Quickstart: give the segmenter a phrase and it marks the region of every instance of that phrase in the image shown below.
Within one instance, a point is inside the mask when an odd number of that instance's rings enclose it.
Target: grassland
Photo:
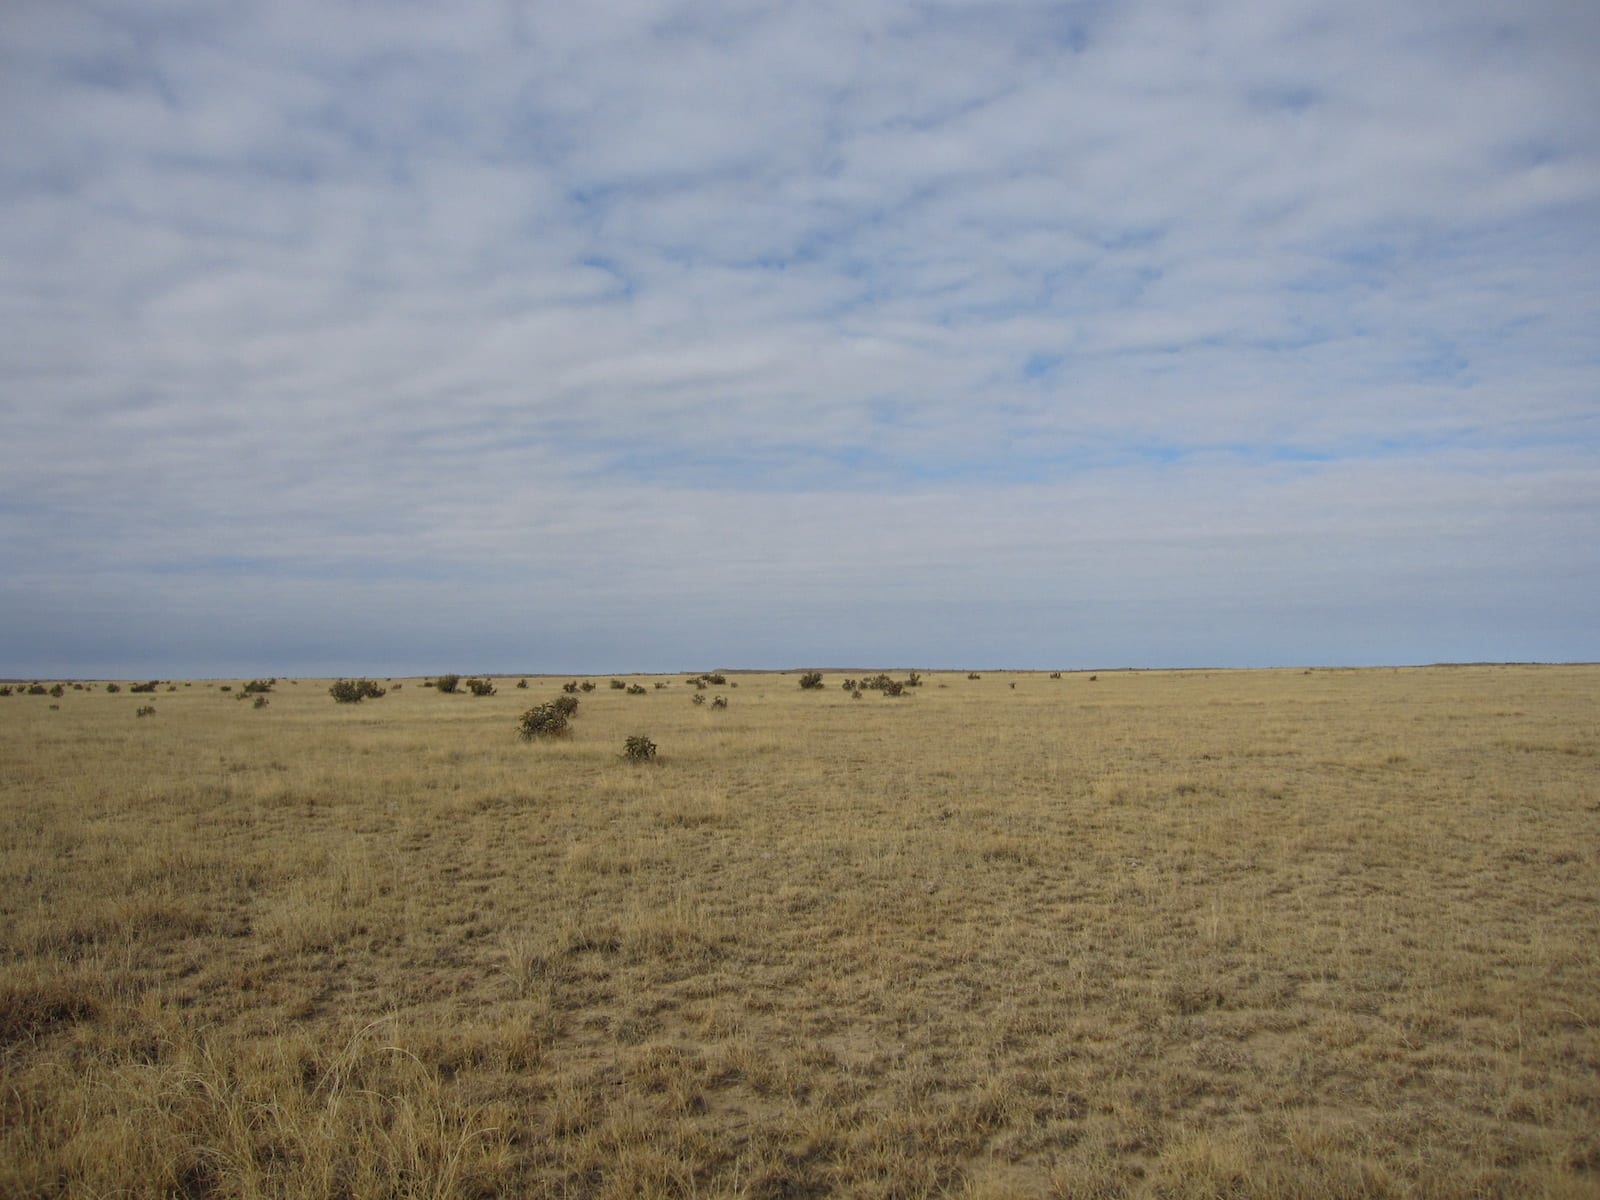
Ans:
[[[443,695],[416,682],[354,706],[332,703],[326,681],[280,682],[261,709],[203,681],[148,695],[87,690],[0,698],[0,1195],[97,1197],[1522,1196],[1600,1195],[1600,667],[1478,667],[1378,671],[931,675],[906,699],[798,689],[795,675],[735,675],[725,711],[696,705],[682,676],[635,696],[606,686],[584,696],[567,740],[524,743],[513,732],[520,712],[559,693],[559,679],[500,680],[497,696]],[[660,746],[654,765],[624,762],[623,738],[642,731]]]

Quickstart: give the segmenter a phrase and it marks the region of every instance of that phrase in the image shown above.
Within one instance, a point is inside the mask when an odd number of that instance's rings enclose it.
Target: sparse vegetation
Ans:
[[[135,713],[136,717],[141,718],[155,714],[157,709],[152,705],[142,705],[137,708]]]
[[[244,684],[241,689],[244,694],[264,694],[272,692],[277,680],[273,679],[254,679]]]
[[[437,691],[444,694],[455,694],[458,690],[462,678],[457,674],[446,674],[438,677],[434,682],[434,686]]]
[[[589,693],[595,690],[596,686],[592,681],[586,680],[579,685],[581,691],[585,693]]]
[[[800,688],[804,690],[820,689],[824,686],[822,672],[808,672],[801,675],[799,682]]]
[[[691,696],[692,703],[696,705],[704,705],[706,702],[706,698],[702,691],[698,691]]]
[[[712,709],[724,709],[728,708],[728,700],[725,696],[717,695],[712,702]]]
[[[526,678],[521,678],[518,682],[516,686],[518,690],[526,690],[530,687]]]
[[[474,697],[482,697],[493,696],[496,692],[496,687],[492,680],[485,678],[470,678],[465,681],[466,687]]]
[[[639,762],[652,760],[656,757],[657,746],[647,735],[639,734],[627,737],[624,748],[624,757],[632,761]]]
[[[366,712],[328,710],[324,681],[274,692],[270,719],[178,685],[154,719],[126,723],[127,700],[94,686],[57,710],[19,701],[0,719],[0,963],[0,1196],[175,1197],[1125,1196],[1129,1200],[1592,1195],[1600,1152],[1600,859],[1594,842],[1600,667],[1107,673],[1108,689],[1048,688],[1039,676],[989,672],[980,690],[941,674],[903,704],[841,707],[777,674],[742,676],[741,714],[708,721],[708,708],[591,701],[566,735],[513,744],[514,705],[442,704],[413,685]],[[646,707],[663,769],[617,757]]]
[[[647,689],[641,685],[635,684],[629,684],[626,689],[626,693],[630,695],[643,695],[648,694]]]
[[[612,678],[609,682],[609,687],[613,690],[624,690],[628,685],[624,680]]]
[[[570,718],[576,714],[580,702],[576,696],[565,694],[554,700],[553,704],[556,710],[565,716]]]
[[[130,693],[155,693],[159,685],[159,681],[151,680],[143,683],[130,685],[129,689]]]

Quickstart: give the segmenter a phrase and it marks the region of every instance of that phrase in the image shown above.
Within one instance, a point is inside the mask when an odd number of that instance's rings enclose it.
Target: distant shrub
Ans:
[[[132,693],[154,693],[157,689],[158,685],[158,681],[151,680],[144,683],[130,685],[129,690]]]
[[[268,696],[259,694],[255,698],[252,706],[256,709],[264,708],[269,705]]]
[[[978,673],[974,672],[969,672],[967,676],[968,680],[978,680],[982,677]]]
[[[404,686],[404,682],[394,682],[389,690],[401,690]]]
[[[696,705],[704,705],[706,701],[705,695],[701,692],[697,691],[691,698],[692,702]]]
[[[219,690],[224,693],[228,693],[232,691],[232,685],[225,684],[220,686]]]
[[[472,695],[480,697],[495,695],[496,690],[495,685],[491,680],[482,678],[471,678],[465,681],[465,685]]]
[[[712,700],[712,709],[726,709],[728,706],[728,701],[726,697],[719,695]]]
[[[166,691],[170,693],[178,690],[175,684],[170,684],[166,687]],[[187,684],[184,686],[188,686]]]
[[[804,690],[819,689],[823,687],[823,677],[821,672],[807,672],[800,677],[799,684],[800,688]]]
[[[852,699],[859,700],[863,697],[862,690],[856,689],[851,692]]]
[[[1097,682],[1098,678],[1097,674],[1090,674],[1088,682]]]
[[[908,673],[907,679],[904,682],[906,687],[916,688],[922,686],[922,678],[919,672],[912,671]]]
[[[57,683],[49,689],[49,695],[58,699],[64,696],[66,690],[62,684]]]
[[[857,690],[859,686],[859,680],[847,678],[843,681],[842,686],[843,690],[852,692]]]
[[[435,684],[436,689],[441,693],[450,694],[456,693],[460,682],[460,676],[456,674],[448,674],[438,677]]]
[[[536,706],[523,713],[518,723],[518,733],[523,740],[530,740],[540,737],[557,737],[566,735],[569,731],[568,717],[553,702]]]
[[[77,691],[82,691],[85,689],[81,683],[74,683],[72,686],[72,690]]]
[[[666,686],[666,682],[657,680],[653,684],[654,690],[663,690]]]
[[[564,693],[573,694],[577,693],[579,689],[579,684],[575,681],[570,681],[562,685],[562,690]]]
[[[427,688],[436,688],[436,681],[429,679],[422,680],[421,686]]]
[[[624,690],[628,685],[622,680],[613,678],[609,682],[609,687],[614,690]]]
[[[141,718],[155,714],[156,710],[153,705],[143,705],[136,709],[136,717]]]
[[[25,693],[29,695],[46,695],[48,690],[41,683],[31,683],[28,687]]]
[[[631,761],[642,762],[654,759],[657,752],[657,745],[646,735],[641,734],[630,736],[626,739],[623,755]]]
[[[553,702],[553,707],[565,717],[570,718],[576,714],[580,702],[576,696],[563,694]]]
[[[519,690],[526,690],[529,686],[527,680],[524,678],[519,680],[516,686]]]
[[[626,693],[630,695],[646,695],[648,690],[641,685],[636,684],[632,684],[626,687]]]
[[[363,679],[340,679],[330,686],[329,693],[338,703],[358,703],[366,698],[379,698],[386,694],[386,690],[371,680]]]
[[[11,685],[0,685],[0,696],[10,696],[14,693]],[[117,690],[114,684],[108,689],[113,691]]]
[[[271,692],[277,681],[274,677],[273,679],[255,679],[241,686],[244,694],[262,694]]]
[[[880,690],[885,697],[898,697],[904,694],[905,689],[905,685],[899,681],[890,680],[884,684]]]
[[[585,680],[579,686],[581,691],[585,693],[589,693],[595,690],[596,684],[591,681]]]
[[[1055,671],[1050,674],[1049,678],[1053,680],[1060,680],[1063,674],[1059,671]]]

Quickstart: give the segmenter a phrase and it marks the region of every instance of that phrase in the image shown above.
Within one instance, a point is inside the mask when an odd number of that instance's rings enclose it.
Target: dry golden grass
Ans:
[[[684,680],[634,696],[596,681],[564,741],[522,743],[513,730],[521,710],[560,694],[560,679],[501,680],[498,696],[441,695],[412,681],[381,699],[336,706],[323,682],[280,683],[262,709],[202,682],[149,696],[93,690],[0,698],[0,1188],[6,1196],[1406,1196],[1595,1196],[1600,1181],[1600,668],[1470,668],[1404,670],[1026,675],[937,673],[904,699],[799,690],[796,676],[736,676],[726,711],[692,704]],[[623,739],[642,731],[661,747],[656,764],[625,763]]]

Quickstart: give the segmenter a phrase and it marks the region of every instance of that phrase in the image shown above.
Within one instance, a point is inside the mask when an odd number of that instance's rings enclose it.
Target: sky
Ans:
[[[1028,669],[1600,660],[1600,9],[1592,0],[1313,3],[603,0],[595,3],[5,0],[0,23],[0,675],[93,677],[661,671],[825,665]]]

